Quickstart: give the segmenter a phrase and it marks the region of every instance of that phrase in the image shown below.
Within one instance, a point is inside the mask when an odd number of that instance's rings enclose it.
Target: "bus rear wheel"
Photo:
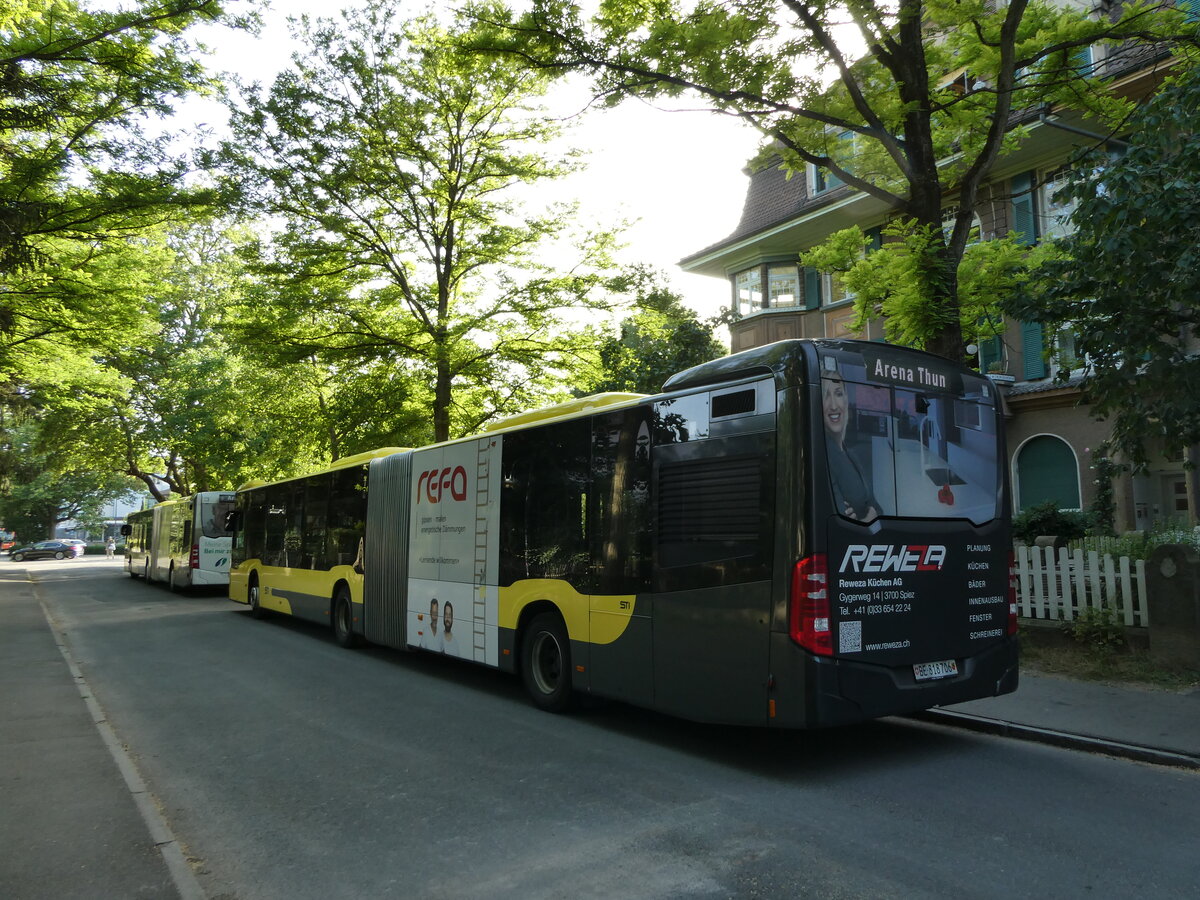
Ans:
[[[545,711],[558,713],[566,711],[571,706],[572,696],[569,640],[563,620],[556,613],[542,613],[535,617],[525,631],[522,641],[522,676],[526,690],[535,706]]]
[[[353,629],[352,606],[350,594],[346,586],[341,586],[336,591],[332,602],[333,626],[336,643],[343,648],[353,648],[359,644],[359,636],[354,633]]]

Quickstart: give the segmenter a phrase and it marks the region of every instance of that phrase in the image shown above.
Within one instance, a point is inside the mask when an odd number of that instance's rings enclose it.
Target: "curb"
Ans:
[[[1196,771],[1200,771],[1200,756],[1161,748],[1141,746],[1103,738],[1069,733],[959,712],[944,710],[928,710],[907,716],[911,719],[988,734],[1040,743],[1067,749],[1111,756],[1135,761]]]

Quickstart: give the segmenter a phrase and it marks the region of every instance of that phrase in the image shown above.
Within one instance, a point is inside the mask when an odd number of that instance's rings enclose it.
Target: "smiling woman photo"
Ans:
[[[822,377],[822,414],[826,435],[828,466],[838,511],[849,518],[861,521],[872,521],[880,515],[869,482],[845,446],[846,435],[849,424],[850,404],[844,381],[838,374]]]

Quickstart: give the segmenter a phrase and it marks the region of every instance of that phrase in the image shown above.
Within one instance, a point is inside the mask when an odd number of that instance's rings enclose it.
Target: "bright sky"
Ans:
[[[664,271],[689,305],[705,316],[714,315],[730,301],[727,281],[684,273],[675,265],[679,259],[730,235],[739,220],[748,180],[742,170],[756,149],[758,134],[727,117],[700,110],[667,111],[630,100],[616,110],[591,110],[572,131],[571,146],[590,150],[587,169],[560,183],[559,196],[579,200],[582,215],[605,226],[621,220],[639,220],[625,233],[627,262],[644,262]],[[337,0],[276,0],[277,11],[266,12],[267,26],[258,38],[225,29],[207,29],[201,38],[215,51],[210,65],[217,70],[232,71],[244,79],[268,83],[287,63],[293,48],[285,22],[287,15],[336,16]],[[586,95],[578,89],[566,92],[561,104],[550,102],[553,111],[566,116],[578,112]],[[189,114],[215,126],[224,120],[221,107],[196,104]]]

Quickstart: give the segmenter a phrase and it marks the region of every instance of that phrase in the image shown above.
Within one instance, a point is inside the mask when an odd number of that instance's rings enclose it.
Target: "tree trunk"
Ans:
[[[449,441],[450,433],[451,376],[449,362],[439,355],[436,364],[434,410],[434,436],[435,442]]]

